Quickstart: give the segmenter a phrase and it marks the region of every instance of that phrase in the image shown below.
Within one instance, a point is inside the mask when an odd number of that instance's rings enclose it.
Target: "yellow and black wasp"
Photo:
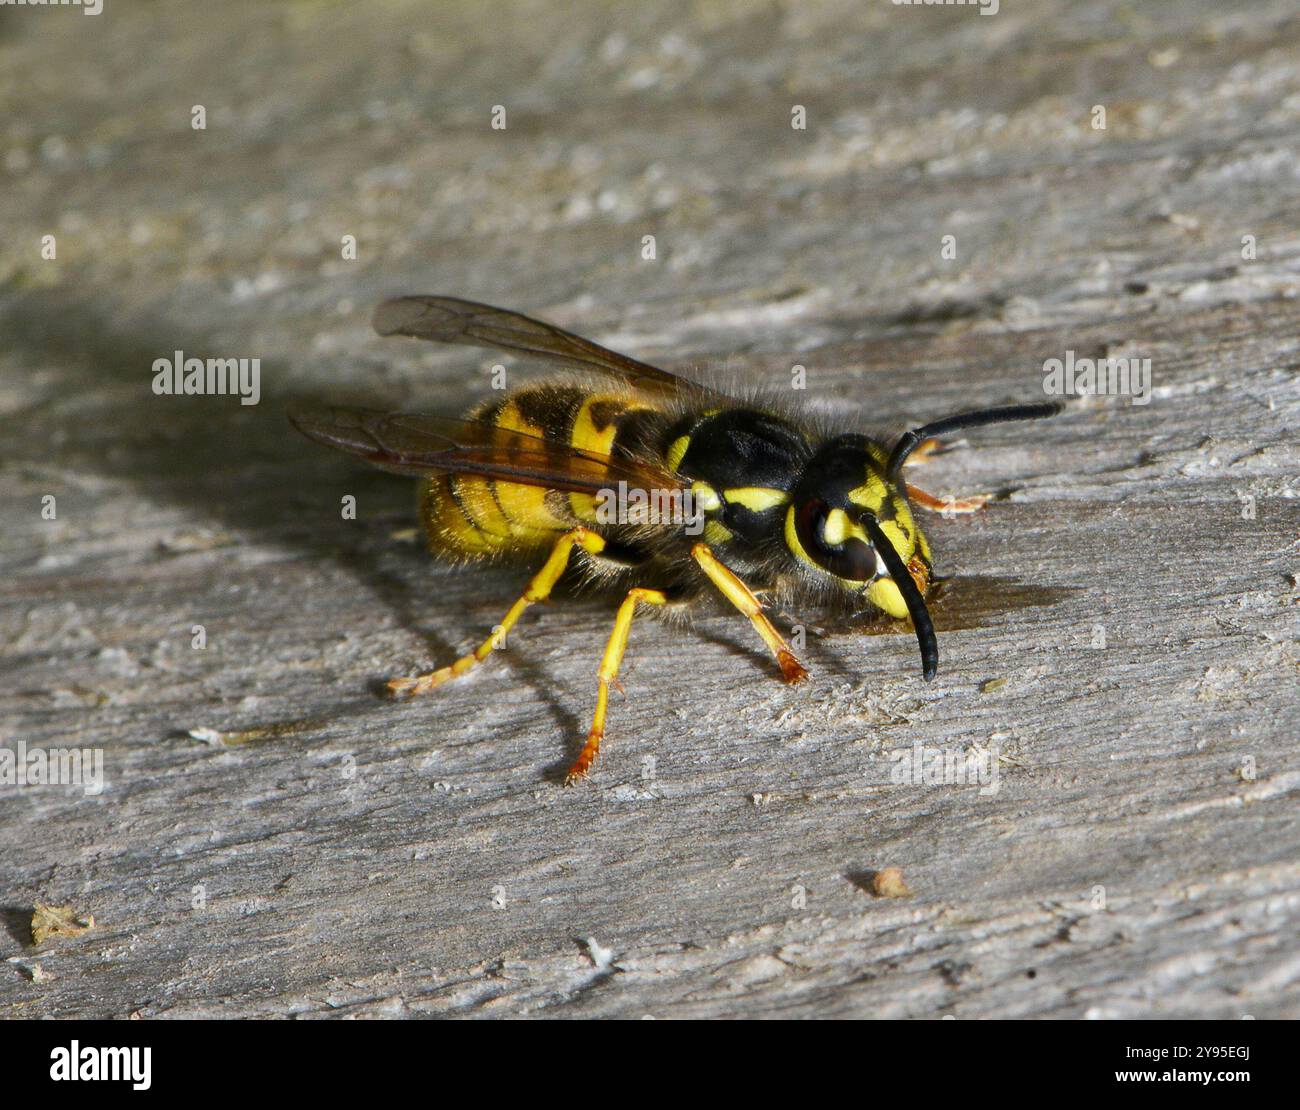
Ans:
[[[584,375],[526,385],[474,410],[466,419],[337,408],[293,412],[291,420],[307,437],[393,471],[418,475],[420,513],[433,553],[455,561],[549,554],[501,622],[475,651],[431,673],[389,681],[394,695],[422,694],[470,671],[489,656],[532,603],[546,599],[570,564],[587,579],[620,591],[623,597],[599,668],[596,710],[586,743],[567,774],[570,783],[590,772],[604,735],[609,686],[615,681],[638,605],[672,608],[690,603],[712,587],[747,618],[775,656],[784,680],[799,683],[808,674],[767,616],[757,593],[789,603],[832,600],[870,606],[899,619],[910,617],[920,645],[924,679],[935,677],[938,645],[924,599],[933,582],[931,551],[911,512],[912,503],[931,510],[973,511],[985,498],[940,500],[903,481],[901,468],[915,450],[939,435],[979,425],[1051,416],[1061,409],[1055,402],[1008,406],[963,413],[905,433],[890,449],[861,433],[828,433],[796,414],[730,397],[521,314],[447,296],[405,296],[381,303],[373,318],[377,333],[494,348],[547,359]]]

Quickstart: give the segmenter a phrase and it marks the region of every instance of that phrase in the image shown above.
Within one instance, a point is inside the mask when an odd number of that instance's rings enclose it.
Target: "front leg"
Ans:
[[[932,512],[955,514],[967,514],[976,512],[990,500],[992,495],[986,494],[976,494],[961,498],[935,496],[909,483],[905,483],[907,495],[911,501],[919,507]]]
[[[968,514],[978,511],[992,498],[989,494],[977,494],[960,498],[935,496],[909,483],[904,483],[908,496],[918,507],[934,512],[953,514]],[[904,465],[909,467],[927,464],[934,456],[952,449],[943,445],[936,437],[930,437],[919,443],[907,459]]]
[[[764,613],[760,602],[746,584],[717,558],[711,549],[704,543],[697,543],[692,550],[692,557],[728,601],[749,619],[778,661],[784,680],[792,684],[802,682],[809,674]]]

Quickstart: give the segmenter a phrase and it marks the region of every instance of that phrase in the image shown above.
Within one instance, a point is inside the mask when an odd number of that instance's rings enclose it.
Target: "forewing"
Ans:
[[[308,438],[365,460],[384,469],[406,474],[463,473],[559,491],[594,494],[626,482],[629,490],[678,489],[682,484],[680,478],[656,466],[582,450],[523,433],[499,428],[489,423],[427,415],[397,414],[355,408],[331,407],[293,410],[289,420]]]
[[[607,373],[642,391],[663,394],[709,394],[713,391],[663,370],[627,357],[562,329],[514,312],[450,296],[403,296],[383,302],[374,313],[373,326],[380,335],[402,335],[434,341],[501,349]]]

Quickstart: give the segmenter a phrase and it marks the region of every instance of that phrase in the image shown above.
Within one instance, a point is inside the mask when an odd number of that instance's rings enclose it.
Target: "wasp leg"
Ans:
[[[915,447],[905,462],[904,466],[916,466],[923,465],[931,460],[935,456],[952,449],[944,445],[941,440],[936,437],[929,437]]]
[[[933,512],[960,514],[967,514],[979,511],[991,498],[990,494],[978,494],[960,498],[935,496],[920,489],[910,483],[905,483],[908,496],[917,506]]]
[[[719,590],[737,609],[749,619],[778,661],[784,680],[791,683],[804,681],[808,673],[764,613],[761,604],[747,585],[719,560],[705,543],[697,543],[692,550],[692,557]]]
[[[529,582],[522,595],[491,634],[475,651],[460,658],[450,665],[423,675],[393,679],[387,683],[388,690],[395,696],[412,696],[432,690],[449,680],[467,673],[503,643],[506,635],[532,603],[546,599],[567,566],[572,549],[576,546],[594,556],[603,550],[605,542],[598,534],[580,526],[565,533],[558,539],[545,563]]]
[[[632,588],[619,607],[614,626],[598,671],[599,683],[596,708],[587,740],[581,752],[566,774],[566,784],[571,785],[588,774],[598,754],[603,739],[609,687],[615,680],[626,648],[632,620],[638,603],[657,605],[667,604],[669,599],[662,591],[643,588]]]
[[[916,505],[929,511],[956,514],[966,514],[975,512],[991,499],[991,495],[978,494],[960,498],[934,496],[909,483],[905,483],[908,496]],[[923,465],[937,455],[953,448],[944,446],[938,438],[930,437],[920,443],[906,460],[905,466]]]

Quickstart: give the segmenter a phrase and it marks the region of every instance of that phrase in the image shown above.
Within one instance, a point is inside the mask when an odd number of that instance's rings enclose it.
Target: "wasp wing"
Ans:
[[[681,478],[652,464],[591,452],[479,421],[341,407],[292,409],[289,418],[297,429],[312,440],[363,459],[386,470],[407,474],[462,473],[565,492],[597,494],[625,481],[629,490],[672,490],[682,488]]]
[[[453,297],[420,295],[394,298],[380,304],[373,315],[373,326],[380,335],[402,335],[434,341],[495,348],[592,369],[613,376],[642,391],[664,394],[678,393],[717,394],[706,387],[618,353],[562,329],[518,313]]]

